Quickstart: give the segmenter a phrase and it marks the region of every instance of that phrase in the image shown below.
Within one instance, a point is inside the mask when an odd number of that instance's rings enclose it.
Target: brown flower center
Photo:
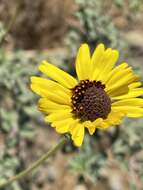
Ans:
[[[96,81],[82,80],[79,84],[72,89],[72,102],[73,112],[75,115],[77,117],[81,119],[81,121],[85,121],[88,120],[93,121],[97,119],[97,118],[101,118],[106,119],[111,110],[111,101],[109,97],[105,91],[104,92],[105,86],[100,81]]]

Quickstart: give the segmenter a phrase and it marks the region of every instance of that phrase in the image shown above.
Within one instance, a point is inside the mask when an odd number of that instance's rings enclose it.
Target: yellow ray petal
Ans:
[[[70,109],[66,109],[68,110],[60,110],[50,114],[47,116],[46,115],[45,122],[46,120],[50,122],[60,121],[65,119],[72,118],[73,115],[72,114]]]
[[[94,131],[95,133],[96,128],[94,124],[90,121],[86,121],[85,120],[84,125],[88,130],[91,136],[92,134],[93,136]]]
[[[117,81],[112,85],[108,85],[106,86],[106,90],[108,93],[109,94],[112,96],[112,91],[113,93],[116,89],[117,90],[122,87],[124,88],[124,86],[127,86],[131,83],[138,80],[139,78],[135,75],[131,73],[130,73],[126,75],[119,80]]]
[[[143,105],[143,99],[139,98],[130,98],[128,99],[123,99],[119,101],[117,101],[113,103],[112,104],[113,107],[116,106],[114,107],[119,106],[138,106],[142,107]]]
[[[93,53],[91,60],[91,61],[94,66],[99,62],[100,62],[102,56],[105,50],[104,44],[100,43],[96,48]]]
[[[70,89],[76,86],[77,84],[77,82],[75,78],[74,78],[70,75],[62,70],[51,64],[46,61],[43,61],[39,67],[39,70],[45,74],[52,79],[58,82],[62,85],[67,88],[71,88]]]
[[[93,134],[98,126],[100,126],[102,121],[104,120],[100,118],[99,118],[97,119],[93,122],[88,121],[84,122],[85,127],[87,128],[90,134],[90,135],[94,135]]]
[[[32,90],[36,93],[42,97],[46,97],[48,99],[52,101],[60,104],[71,105],[71,100],[70,96],[61,91],[53,92],[55,91],[49,91],[49,90],[45,88],[41,88],[43,87],[36,84],[32,84],[31,87]]]
[[[99,80],[104,81],[105,76],[107,76],[107,75],[111,70],[115,64],[117,60],[119,55],[118,51],[114,50],[113,50],[110,48],[109,48],[106,50],[104,50],[104,45],[102,44],[100,44],[96,49],[93,54],[91,63],[93,64],[93,73],[90,78],[92,80]]]
[[[97,77],[95,76],[97,76],[99,72],[98,71],[98,67],[99,67],[101,62],[102,62],[105,49],[104,44],[99,44],[94,51],[91,59],[91,62],[93,70],[91,74],[90,79],[95,80],[93,79]]]
[[[117,66],[108,73],[106,75],[106,79],[104,79],[104,83],[107,84],[108,84],[108,83],[110,80],[118,75],[120,74],[118,73],[120,73],[128,67],[128,64],[127,63],[123,63]]]
[[[89,48],[87,44],[82,44],[77,54],[76,63],[76,70],[79,81],[80,80],[88,79],[90,75],[91,69],[92,69],[91,66],[90,56],[90,52]]]
[[[134,88],[139,86],[141,85],[140,82],[135,82],[139,80],[139,77],[135,75],[134,74],[131,68],[128,68],[124,70],[117,73],[116,77],[112,76],[113,80],[112,79],[106,83],[106,87],[105,91],[106,91],[108,95],[112,97],[119,96],[123,95],[128,94],[129,91],[134,89]]]
[[[111,71],[115,64],[118,59],[119,55],[119,52],[115,50],[113,50],[111,49],[107,55],[107,57],[105,57],[105,60],[103,64],[103,67],[98,77],[97,76],[97,80],[102,81],[102,82],[106,81],[106,77],[109,72]],[[109,49],[105,50],[108,51],[108,50]]]
[[[105,51],[105,48],[103,44],[99,44],[95,50],[92,56],[92,57],[91,61],[93,70],[90,77],[91,80],[96,80],[99,75],[100,74],[103,67],[103,62],[104,64],[105,57],[107,57],[110,52],[109,53],[110,49]]]
[[[73,121],[74,120],[72,124],[70,125],[69,130],[70,134],[72,132],[77,124],[78,123],[80,123],[80,119],[76,118],[73,117]]]
[[[141,82],[132,82],[130,79],[127,83],[121,86],[116,89],[116,88],[112,90],[110,90],[109,91],[108,86],[110,87],[110,86],[109,82],[108,85],[107,85],[105,90],[110,97],[118,97],[122,95],[127,95],[127,94],[132,92],[132,90],[135,91],[139,91],[136,89],[142,85]],[[117,79],[117,81],[119,81],[121,77],[122,79],[127,73],[123,73],[125,74],[122,74],[122,77],[120,74],[120,77],[116,78],[116,79],[113,84],[115,84]],[[135,80],[138,80],[138,77],[135,76]],[[122,71],[120,72],[121,73],[122,73]]]
[[[118,111],[126,113],[127,116],[130,117],[143,117],[143,108],[142,108],[135,106],[115,106],[117,107],[113,107],[114,111]]]
[[[110,124],[105,121],[103,119],[102,122],[100,122],[99,126],[98,124],[96,128],[98,128],[102,130],[107,130],[105,129],[109,128],[110,125],[108,125]]]
[[[71,126],[74,121],[74,119],[72,118],[68,118],[66,119],[65,119],[61,121],[56,121],[52,123],[52,127],[55,127],[57,132],[61,133],[65,133],[69,132],[69,130],[70,124]]]
[[[58,83],[51,80],[48,80],[44,78],[34,76],[32,77],[31,78],[31,84],[35,84],[41,87],[42,88],[43,88],[50,91],[52,90],[53,91],[57,91],[55,92],[60,91],[61,91],[67,94],[68,95],[72,94],[70,93],[72,92],[68,89],[64,87]]]
[[[117,100],[131,98],[138,97],[143,95],[143,89],[141,88],[138,88],[131,90],[126,94],[119,96],[112,97],[112,100]]]
[[[112,109],[111,113],[108,115],[107,119],[101,120],[100,121],[96,127],[97,128],[104,130],[105,130],[111,126],[118,125],[120,124],[122,120],[126,113],[125,112],[117,111],[113,109]]]
[[[80,123],[77,123],[73,130],[71,132],[72,136],[72,140],[73,140],[75,145],[79,147],[81,146],[83,142],[85,129],[84,130],[84,125]]]
[[[106,81],[106,85],[110,87],[111,86],[118,82],[118,81],[124,77],[129,74],[132,74],[132,70],[129,66],[128,68],[120,70],[121,71],[116,72],[116,74],[111,77],[110,80],[109,79],[107,83]]]
[[[111,91],[108,92],[106,88],[107,93],[111,98],[112,100],[112,97],[120,96],[123,95],[128,94],[129,90],[129,89],[128,85],[123,85],[125,86],[122,86],[115,90]]]
[[[67,105],[58,104],[54,102],[49,100],[46,98],[41,98],[38,103],[38,107],[40,111],[47,113],[51,113],[55,111],[62,110],[69,110],[70,112],[71,108],[71,107]]]
[[[129,86],[129,89],[134,89],[139,87],[143,85],[142,84],[141,82],[135,82],[133,84],[132,82]]]
[[[110,114],[109,114],[107,119],[105,120],[104,121],[108,123],[110,126],[113,125],[119,125],[122,121],[122,119],[126,116],[126,112],[118,110],[119,111],[114,110],[113,106],[112,109],[112,110]]]

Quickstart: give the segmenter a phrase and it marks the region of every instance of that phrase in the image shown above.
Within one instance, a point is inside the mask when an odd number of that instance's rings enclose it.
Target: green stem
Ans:
[[[26,176],[27,178],[27,174],[28,175],[34,170],[40,166],[42,164],[51,156],[65,144],[68,140],[67,136],[66,138],[65,136],[62,140],[49,151],[42,156],[30,166],[26,169],[18,174],[10,178],[6,181],[0,184],[0,188],[4,187],[9,185],[15,181],[21,180],[22,179]]]

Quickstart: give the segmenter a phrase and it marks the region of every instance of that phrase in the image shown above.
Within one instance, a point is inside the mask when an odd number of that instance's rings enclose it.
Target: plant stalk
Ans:
[[[5,187],[16,181],[18,181],[22,179],[28,175],[36,169],[42,164],[51,156],[65,144],[68,140],[67,136],[66,138],[65,136],[62,140],[49,151],[47,152],[43,155],[36,161],[30,166],[29,167],[18,174],[10,178],[4,182],[0,184],[0,190],[3,187]]]

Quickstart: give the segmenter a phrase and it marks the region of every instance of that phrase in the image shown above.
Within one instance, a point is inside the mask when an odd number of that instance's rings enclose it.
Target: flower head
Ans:
[[[134,74],[132,69],[126,62],[114,67],[119,55],[118,51],[110,48],[105,49],[104,44],[99,44],[91,56],[88,44],[83,44],[79,49],[76,60],[75,67],[76,67],[77,79],[46,61],[43,61],[39,67],[39,70],[50,78],[49,79],[33,76],[31,79],[32,82],[31,87],[34,92],[41,96],[38,105],[40,111],[46,113],[45,121],[51,123],[51,126],[55,128],[58,133],[70,133],[73,141],[76,146],[81,146],[84,138],[85,128],[87,128],[91,136],[97,128],[102,129],[106,129],[111,126],[119,125],[124,117],[143,117],[143,100],[140,95],[143,95],[143,90],[139,81],[139,77]]]

